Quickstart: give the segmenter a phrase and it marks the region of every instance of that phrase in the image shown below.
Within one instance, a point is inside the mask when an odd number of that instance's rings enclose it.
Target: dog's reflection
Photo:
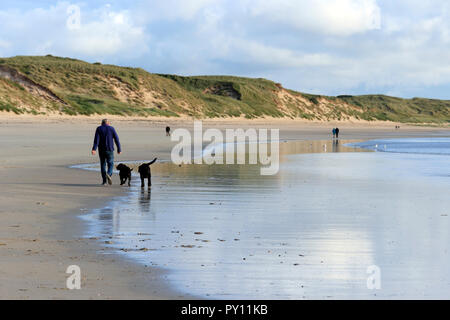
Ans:
[[[148,213],[150,212],[151,194],[151,189],[148,189],[148,191],[145,191],[145,189],[141,189],[139,200],[139,206],[141,210],[141,213]]]

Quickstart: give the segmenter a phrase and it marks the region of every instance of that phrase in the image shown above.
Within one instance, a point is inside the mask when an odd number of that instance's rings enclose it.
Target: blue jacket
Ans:
[[[114,151],[114,141],[117,146],[118,152],[121,152],[121,147],[120,143],[119,138],[114,128],[114,127],[105,124],[97,127],[95,134],[93,146],[92,150],[96,150],[98,146],[100,151]]]

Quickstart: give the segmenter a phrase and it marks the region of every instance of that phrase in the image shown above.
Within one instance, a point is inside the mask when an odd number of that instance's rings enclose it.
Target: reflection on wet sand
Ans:
[[[341,151],[339,140],[334,140],[332,144],[332,152],[341,152]]]
[[[140,193],[139,203],[140,213],[144,215],[150,212],[151,194],[151,189],[149,189],[145,190],[145,188],[141,188]]]
[[[95,212],[89,216],[91,223],[90,235],[102,234],[114,238],[114,247],[125,250],[128,256],[144,264],[168,268],[170,283],[180,290],[203,297],[259,299],[344,298],[391,298],[448,297],[450,279],[448,250],[450,221],[439,216],[450,204],[445,192],[449,187],[449,182],[441,177],[423,177],[423,168],[442,168],[446,159],[424,158],[407,158],[395,155],[358,152],[335,141],[280,142],[282,156],[279,175],[273,176],[260,176],[258,165],[184,165],[180,167],[165,162],[153,167],[154,185],[150,193],[133,184],[130,195],[113,201],[107,210]],[[380,266],[383,274],[382,291],[374,291],[367,288],[367,268],[372,265]]]

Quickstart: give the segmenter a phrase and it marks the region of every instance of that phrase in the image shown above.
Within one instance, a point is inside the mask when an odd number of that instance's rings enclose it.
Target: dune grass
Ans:
[[[344,120],[350,117],[369,121],[378,120],[386,120],[398,122],[450,124],[450,101],[417,98],[413,99],[404,99],[380,95],[348,96],[333,97],[307,94],[285,89],[279,84],[269,80],[227,76],[197,76],[187,77],[163,74],[152,74],[140,68],[133,68],[84,62],[76,59],[49,56],[19,56],[11,58],[0,58],[0,65],[4,64],[15,69],[36,83],[50,90],[66,103],[45,100],[26,89],[18,83],[0,78],[0,110],[18,113],[26,112],[35,114],[50,111],[73,115],[111,114],[125,116],[156,116],[175,117],[186,115],[198,118],[237,117],[256,118],[265,116],[278,117],[301,118],[311,120]],[[287,96],[286,100],[280,100],[279,92],[284,92]],[[44,106],[46,111],[40,111]]]

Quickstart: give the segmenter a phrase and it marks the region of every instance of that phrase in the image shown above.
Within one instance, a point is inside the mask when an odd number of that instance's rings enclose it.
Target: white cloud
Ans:
[[[143,55],[148,49],[147,45],[148,39],[142,26],[135,25],[129,12],[125,10],[119,11],[112,11],[108,5],[94,10],[84,10],[81,6],[81,25],[76,28],[69,28],[67,21],[71,15],[66,11],[70,4],[65,2],[60,2],[54,6],[46,9],[39,8],[26,11],[0,11],[0,37],[3,41],[12,43],[8,50],[12,54],[33,54],[40,55],[50,53],[56,55],[75,56],[87,59],[100,60],[109,57],[121,55],[134,56]]]
[[[240,39],[235,39],[233,42],[235,46],[239,51],[239,56],[241,56],[249,63],[258,63],[269,67],[294,68],[321,66],[330,65],[332,62],[327,54],[322,54],[318,53],[310,54],[300,52],[296,52],[288,49],[282,49],[261,44],[257,42],[253,42]]]
[[[284,48],[280,48],[264,44],[259,42],[232,36],[224,36],[222,35],[214,45],[210,47],[208,53],[212,55],[216,51],[216,57],[236,63],[252,65],[257,65],[261,68],[266,68],[270,69],[277,68],[296,68],[320,66],[325,66],[330,65],[334,62],[328,54],[314,53],[311,54],[292,50]]]
[[[261,17],[274,22],[289,25],[298,30],[303,31],[310,31],[325,34],[342,36],[346,36],[371,30],[379,29],[381,17],[380,10],[375,0],[269,0],[247,0],[252,15]]]
[[[65,40],[66,44],[66,48],[75,53],[95,57],[96,55],[103,56],[108,56],[120,54],[125,54],[135,56],[140,56],[148,50],[147,43],[148,38],[144,31],[143,27],[133,25],[132,19],[127,11],[118,12],[104,11],[99,13],[98,20],[89,20],[86,22],[82,22],[79,29],[71,30],[66,31],[67,38]]]

